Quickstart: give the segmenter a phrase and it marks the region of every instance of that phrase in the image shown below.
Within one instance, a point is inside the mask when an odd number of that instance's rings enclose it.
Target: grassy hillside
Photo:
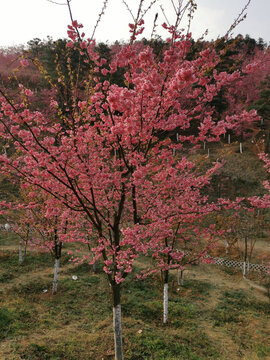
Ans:
[[[195,266],[187,271],[184,286],[178,292],[175,274],[172,275],[171,282],[169,311],[170,321],[167,326],[162,326],[162,290],[158,276],[139,282],[131,275],[124,285],[122,301],[123,305],[123,331],[125,360],[141,360],[146,359],[165,360],[188,359],[186,360],[224,359],[270,359],[270,348],[269,344],[270,328],[269,316],[270,308],[265,288],[250,280],[243,280],[239,272],[226,270],[212,265]],[[0,240],[1,247],[0,256],[0,341],[0,359],[17,360],[23,359],[34,360],[60,360],[113,359],[113,341],[111,300],[107,282],[102,273],[93,274],[88,264],[73,265],[64,254],[60,276],[59,293],[54,296],[50,293],[53,273],[53,263],[50,256],[30,251],[23,266],[19,267],[15,239],[2,232]],[[73,280],[71,275],[78,275],[78,280]],[[138,262],[137,266],[144,266]]]

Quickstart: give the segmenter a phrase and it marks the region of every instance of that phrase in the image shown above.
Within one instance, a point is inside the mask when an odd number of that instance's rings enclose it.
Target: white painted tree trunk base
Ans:
[[[225,242],[226,254],[230,253],[229,252],[229,245],[228,241]]]
[[[165,283],[164,285],[164,289],[163,306],[163,323],[166,324],[168,323],[168,283]]]
[[[181,270],[180,284],[182,287],[184,284],[184,270]]]
[[[177,282],[178,286],[183,286],[184,284],[184,270],[181,270],[179,274],[179,268],[177,271]]]
[[[114,334],[115,354],[115,360],[124,360],[123,354],[122,343],[122,335],[121,316],[121,306],[120,304],[115,307],[113,307],[113,322]]]
[[[54,272],[53,284],[52,293],[55,294],[57,293],[58,281],[58,276],[60,264],[60,259],[55,259]]]
[[[243,265],[243,278],[246,278],[246,262],[244,262]]]

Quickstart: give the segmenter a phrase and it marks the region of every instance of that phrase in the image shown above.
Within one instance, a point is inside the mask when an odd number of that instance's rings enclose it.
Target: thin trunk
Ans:
[[[230,253],[229,252],[229,244],[227,240],[226,239],[225,246],[226,250],[226,254]]]
[[[167,269],[164,274],[164,287],[163,304],[163,323],[166,324],[168,323],[168,284],[169,272]]]
[[[57,228],[55,228],[54,231],[54,247],[53,247],[55,262],[54,271],[54,275],[53,284],[52,293],[55,294],[57,293],[58,281],[58,276],[60,264],[60,260],[62,251],[62,241],[58,242],[58,235]]]
[[[113,302],[113,324],[114,334],[115,356],[115,360],[124,360],[123,352],[122,339],[121,313],[121,309],[120,292],[121,288],[120,284],[117,284],[115,280],[109,275],[108,275],[110,283],[112,288]],[[118,211],[114,214],[113,235],[114,245],[116,249],[115,258],[117,258],[118,251],[121,249],[120,244],[120,223],[124,207],[126,195],[126,188],[124,183],[122,183],[121,197],[119,202]],[[117,265],[115,263],[115,274],[117,270]]]
[[[228,134],[228,144],[230,144],[231,140],[231,136],[232,135]]]
[[[179,268],[177,271],[177,282],[178,286],[183,286],[184,282],[184,270],[181,270],[179,275]]]
[[[92,265],[92,269],[95,274],[97,270],[97,262],[95,261]]]
[[[168,283],[164,283],[164,289],[163,306],[163,323],[166,324],[168,323]]]
[[[184,284],[184,270],[181,270],[180,284],[182,287]]]
[[[240,151],[241,155],[243,151],[242,148],[242,142],[240,142]]]
[[[248,252],[247,245],[247,237],[245,237],[244,242],[244,257],[243,272],[243,276],[245,279],[247,272],[246,272],[247,256],[248,255],[247,252]]]
[[[58,281],[58,276],[60,263],[60,259],[56,258],[55,261],[54,271],[54,275],[53,284],[52,293],[55,294],[57,293]]]
[[[122,342],[122,335],[121,314],[120,293],[120,285],[114,285],[112,286],[113,296],[113,303],[114,301],[113,308],[113,322],[114,336],[115,356],[115,360],[124,360]]]
[[[21,266],[23,262],[22,249],[22,244],[20,241],[19,248],[19,266]]]
[[[177,282],[178,286],[180,286],[180,282],[179,269],[177,269]]]
[[[93,261],[94,257],[93,253],[91,249],[91,247],[89,243],[87,243],[88,248],[90,253],[91,262]],[[92,269],[95,274],[97,270],[97,261],[95,261],[92,265]]]
[[[243,140],[243,133],[241,133],[240,140],[240,149],[239,150],[242,155],[243,150],[242,146]]]

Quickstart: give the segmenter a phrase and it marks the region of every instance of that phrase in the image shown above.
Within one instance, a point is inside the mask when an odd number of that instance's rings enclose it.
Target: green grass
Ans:
[[[165,328],[164,329],[152,328],[148,328],[140,334],[137,334],[133,339],[133,346],[126,353],[126,358],[131,360],[148,359],[154,359],[159,360],[168,359],[172,360],[177,359],[197,360],[198,359],[202,360],[207,359],[218,359],[220,355],[217,348],[207,336],[200,331],[193,329],[172,333]]]
[[[240,289],[238,290],[227,291],[223,292],[218,305],[214,311],[212,315],[215,325],[219,326],[224,323],[229,323],[246,322],[251,317],[265,317],[270,315],[269,308],[266,303],[258,301],[253,297],[249,295],[243,290]]]
[[[0,339],[3,339],[13,337],[24,334],[29,331],[33,331],[35,329],[37,322],[37,312],[27,304],[23,304],[19,307],[0,307]]]
[[[1,256],[4,266],[1,266],[0,274],[11,273],[8,279],[3,278],[3,287],[0,300],[0,340],[10,344],[10,349],[17,359],[42,360],[42,359],[57,360],[113,359],[113,340],[111,295],[107,280],[100,271],[93,273],[89,265],[83,264],[71,268],[67,260],[63,261],[59,277],[59,292],[53,296],[51,290],[53,271],[42,276],[42,270],[54,265],[46,254],[28,253],[28,261],[20,268],[17,263],[17,254],[11,251],[4,251]],[[222,336],[229,338],[239,350],[230,358],[235,359],[238,354],[256,356],[260,359],[266,359],[270,352],[267,341],[269,334],[264,329],[266,320],[269,315],[267,305],[243,290],[225,290],[209,281],[188,278],[178,292],[173,274],[171,278],[169,298],[169,325],[162,325],[162,286],[158,275],[139,281],[132,274],[123,285],[122,298],[123,332],[123,342],[126,360],[141,360],[145,359],[166,360],[186,360],[227,359],[228,355],[223,353],[224,346],[219,342]],[[252,331],[248,327],[250,319],[256,319],[256,336],[252,338]],[[214,293],[218,295],[217,300],[213,305],[211,301]],[[79,277],[75,282],[71,277],[75,274]],[[220,334],[219,341],[215,340],[215,334]],[[228,354],[235,350],[228,349]],[[201,271],[198,266],[195,271]],[[49,291],[44,293],[44,288]],[[207,330],[204,324],[208,324]]]

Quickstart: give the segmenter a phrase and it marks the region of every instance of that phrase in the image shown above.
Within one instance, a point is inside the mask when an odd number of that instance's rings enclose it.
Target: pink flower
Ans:
[[[20,60],[20,63],[22,67],[27,67],[29,64],[28,60],[24,59]]]

